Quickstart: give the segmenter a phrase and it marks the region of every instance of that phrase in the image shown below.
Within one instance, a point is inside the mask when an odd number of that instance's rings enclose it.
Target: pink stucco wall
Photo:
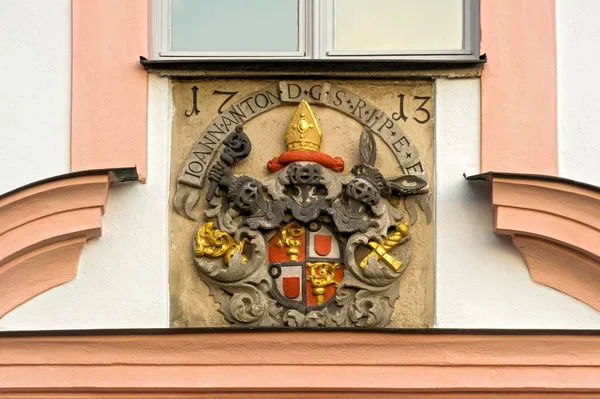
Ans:
[[[148,1],[99,0],[73,0],[72,7],[73,18],[72,67],[72,96],[71,167],[72,171],[136,166],[142,180],[146,179],[147,163],[147,72],[140,66],[138,56],[148,54]]]
[[[557,126],[557,88],[555,9],[555,0],[500,1],[496,0],[481,0],[481,11],[482,51],[489,56],[482,75],[482,106],[481,171],[530,173],[554,175],[558,173]]]

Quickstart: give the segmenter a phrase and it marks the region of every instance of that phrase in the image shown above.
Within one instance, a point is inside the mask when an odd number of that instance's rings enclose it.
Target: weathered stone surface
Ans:
[[[378,152],[376,165],[387,177],[410,173],[428,178],[433,193],[433,118],[422,124],[415,119],[423,120],[423,111],[415,112],[421,103],[412,97],[430,97],[425,107],[433,117],[432,83],[428,81],[385,82],[352,81],[337,82],[303,81],[209,80],[194,82],[174,82],[173,93],[175,109],[172,137],[172,159],[171,200],[189,187],[187,200],[182,202],[187,209],[183,211],[199,220],[203,210],[203,200],[207,187],[195,198],[195,188],[203,185],[202,179],[219,152],[203,164],[202,177],[191,169],[196,176],[179,177],[180,184],[177,188],[177,174],[190,162],[201,162],[191,150],[196,145],[207,149],[203,137],[220,138],[208,144],[217,148],[224,138],[214,132],[216,127],[233,131],[234,127],[225,118],[244,122],[244,129],[252,141],[253,153],[234,167],[234,172],[247,174],[260,179],[267,174],[266,162],[285,150],[283,134],[298,101],[309,98],[324,134],[322,151],[333,156],[341,156],[349,166],[359,162],[359,136],[366,121],[377,135]],[[195,268],[190,245],[194,230],[198,223],[173,212],[171,216],[171,262],[170,275],[171,297],[171,321],[173,326],[228,326]],[[413,240],[412,260],[400,282],[399,295],[388,327],[424,327],[432,325],[433,316],[433,224],[426,225],[422,216],[412,228]],[[238,92],[232,99],[235,111],[246,110],[245,117],[224,111],[219,117],[217,111],[227,97],[224,93]],[[191,86],[198,86],[199,114],[186,117],[185,111],[191,109]],[[395,121],[391,116],[399,111],[399,93],[405,96],[404,106],[407,119]],[[373,113],[377,116],[390,115],[393,125],[383,120],[380,126],[367,119]],[[304,88],[300,96],[293,98],[297,93],[284,93],[289,82]],[[338,102],[335,96],[342,97],[341,90],[345,90],[347,98],[356,108],[350,109],[351,104]],[[421,168],[406,160],[415,158],[420,162]],[[401,135],[395,130],[396,126],[405,133]],[[259,112],[258,105],[264,105],[264,110]],[[261,93],[266,97],[269,104],[265,103]],[[211,129],[213,136],[206,136]],[[279,105],[277,95],[282,96]]]
[[[216,150],[230,133],[234,131],[236,126],[273,108],[281,105],[280,94],[275,86],[270,86],[246,95],[227,108],[215,117],[204,131],[200,134],[197,142],[188,156],[185,167],[180,174],[179,181],[190,186],[201,188],[207,171],[207,167],[213,160]]]
[[[326,104],[329,96],[331,84],[329,82],[317,81],[282,81],[277,85],[281,93],[281,101],[287,103],[298,103],[304,100],[312,104]]]

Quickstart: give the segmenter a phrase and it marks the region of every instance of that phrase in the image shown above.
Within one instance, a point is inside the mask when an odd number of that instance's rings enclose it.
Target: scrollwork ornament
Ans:
[[[233,138],[225,140],[224,154],[209,172],[212,187],[205,213],[206,221],[197,228],[193,249],[200,277],[207,285],[226,320],[236,326],[340,327],[384,327],[389,323],[399,292],[400,279],[411,258],[411,226],[413,218],[391,204],[412,196],[426,195],[428,188],[427,181],[415,176],[385,178],[375,166],[376,147],[372,132],[367,128],[361,133],[359,161],[348,174],[342,173],[343,161],[320,152],[323,135],[309,105],[302,101],[284,134],[289,150],[268,163],[271,174],[261,180],[248,176],[236,176],[231,172],[235,162],[249,155],[251,146],[241,126],[236,129]]]

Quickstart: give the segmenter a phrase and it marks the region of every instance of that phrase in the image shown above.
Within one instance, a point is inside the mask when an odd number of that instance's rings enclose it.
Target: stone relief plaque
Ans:
[[[266,327],[431,327],[433,320],[433,117],[433,86],[431,81],[303,80],[223,80],[173,81],[173,119],[171,157],[170,273],[171,325],[175,327],[209,326]]]

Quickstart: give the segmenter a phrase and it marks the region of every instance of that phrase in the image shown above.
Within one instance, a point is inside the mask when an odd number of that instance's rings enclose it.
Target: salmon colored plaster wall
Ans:
[[[147,73],[139,63],[138,56],[148,54],[148,0],[72,0],[72,87],[71,170],[108,169],[136,166],[141,180],[145,180],[147,171]]]
[[[482,52],[487,54],[488,60],[482,73],[482,122],[481,145],[481,171],[507,172],[558,175],[557,126],[557,77],[555,11],[555,0],[537,0],[517,1],[481,0],[481,10]]]
[[[314,398],[317,392],[331,394],[330,398],[363,397],[378,398],[394,393],[396,398],[405,398],[413,392],[422,398],[434,393],[439,398],[458,397],[450,394],[470,393],[479,398],[487,398],[489,394],[503,393],[503,398],[516,394],[560,394],[561,399],[577,392],[581,397],[600,392],[600,336],[581,332],[570,335],[556,334],[449,333],[317,331],[240,331],[216,332],[187,330],[174,334],[164,331],[102,335],[96,332],[74,336],[62,334],[30,336],[0,336],[0,396],[44,397],[40,393],[80,394],[79,398],[89,398],[108,391],[120,398],[155,393],[166,395],[184,392],[210,398],[255,398],[259,393],[271,398]]]

